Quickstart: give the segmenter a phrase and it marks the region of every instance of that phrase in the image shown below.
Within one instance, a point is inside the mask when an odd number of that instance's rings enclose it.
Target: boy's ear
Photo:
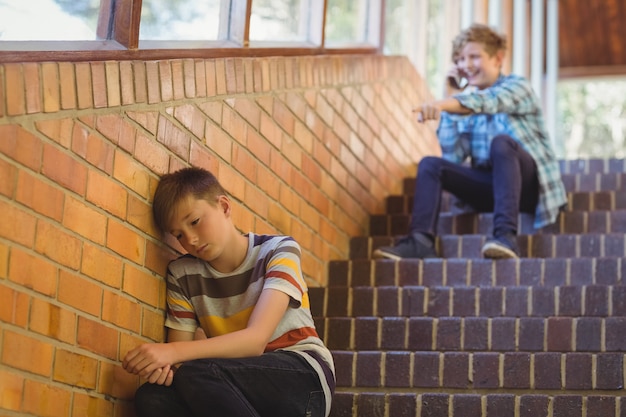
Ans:
[[[231,210],[231,202],[227,195],[220,195],[218,198],[217,204],[221,209],[227,216],[230,216]]]
[[[495,55],[498,61],[499,68],[500,67],[502,67],[504,61],[505,51],[503,50],[498,50]]]

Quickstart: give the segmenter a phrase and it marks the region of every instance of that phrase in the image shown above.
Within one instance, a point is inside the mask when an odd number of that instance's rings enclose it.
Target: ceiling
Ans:
[[[591,75],[615,74],[619,73],[626,74],[626,0],[559,0],[559,64],[562,70],[567,70],[583,75],[587,73]]]

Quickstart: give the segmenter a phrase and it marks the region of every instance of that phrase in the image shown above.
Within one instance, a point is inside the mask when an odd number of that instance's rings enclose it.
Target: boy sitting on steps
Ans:
[[[457,36],[453,43],[452,59],[455,65],[449,73],[446,98],[420,105],[414,111],[419,122],[439,119],[438,136],[442,150],[442,157],[425,157],[419,162],[409,234],[391,247],[381,247],[374,252],[373,256],[395,259],[437,257],[434,245],[442,191],[449,191],[477,212],[493,212],[493,234],[482,247],[482,255],[487,258],[514,258],[519,256],[517,244],[518,216],[520,211],[535,214],[534,227],[539,228],[554,223],[560,210],[567,202],[558,164],[551,148],[538,100],[527,80],[517,75],[503,75],[501,71],[507,40],[486,25],[474,24]],[[466,79],[465,87],[459,87],[458,78]],[[469,156],[472,166],[461,165]]]

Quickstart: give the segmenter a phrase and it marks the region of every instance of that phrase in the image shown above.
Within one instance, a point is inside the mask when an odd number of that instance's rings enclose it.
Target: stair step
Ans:
[[[588,286],[567,286],[545,287],[531,286],[509,287],[492,286],[482,287],[461,286],[457,287],[439,286],[426,287],[414,286],[399,287],[395,286],[363,287],[330,287],[317,290],[311,289],[310,297],[317,307],[312,307],[312,314],[316,317],[332,317],[345,318],[365,316],[390,317],[540,317],[562,316],[567,317],[578,316],[601,317],[626,316],[626,286],[592,285]]]
[[[605,258],[584,257],[586,258],[526,258],[498,260],[457,258],[453,259],[438,258],[424,259],[405,259],[397,261],[385,259],[359,259],[330,261],[328,287],[424,286],[516,286],[520,285],[535,286],[598,285],[626,285],[626,260],[617,257]],[[324,290],[314,286],[311,291]]]
[[[626,190],[619,191],[575,192],[567,192],[567,204],[566,211],[586,211],[626,209]],[[386,198],[386,214],[391,215],[410,214],[413,206],[413,194],[414,190],[408,190],[404,195],[391,195]],[[453,195],[443,191],[442,196],[440,210],[441,213],[454,212],[456,199]]]
[[[603,172],[601,173],[565,173],[561,175],[562,181],[566,192],[589,192],[612,191],[626,190],[626,172]],[[414,193],[416,177],[409,177],[403,179],[402,189],[404,194],[410,194]]]
[[[620,173],[626,171],[626,160],[622,158],[606,158],[602,159],[597,158],[593,159],[581,159],[559,160],[560,171],[564,174],[591,173]]]
[[[589,233],[626,233],[626,210],[620,209],[615,210],[578,211],[561,212],[556,222],[539,230],[535,230],[533,226],[533,216],[526,214],[520,214],[518,221],[518,234],[548,234]],[[491,234],[493,222],[493,213],[466,213],[460,214],[440,213],[437,230],[439,235],[450,234],[482,234],[486,235]],[[370,216],[370,236],[402,236],[408,232],[410,221],[410,214],[382,214]]]
[[[520,258],[551,258],[574,257],[625,257],[626,233],[594,233],[592,234],[551,234],[519,235],[517,239]],[[488,237],[482,234],[471,234],[459,235],[445,234],[437,237],[435,244],[439,257],[446,259],[453,258],[472,258],[483,261],[481,249]],[[376,237],[360,237],[352,238],[350,244],[350,253],[351,259],[370,259],[374,250],[382,246],[391,246],[395,244],[396,238],[384,236]]]
[[[413,389],[409,392],[344,392],[340,391],[336,392],[330,417],[492,417],[624,417],[626,413],[626,397],[602,394],[596,395],[585,395],[571,394],[563,395],[495,393],[479,394],[481,393],[435,392]]]
[[[616,391],[624,388],[624,353],[586,353],[578,352],[570,353],[548,352],[452,352],[362,351],[358,352],[346,351],[332,351],[337,373],[337,387],[350,388],[387,388],[406,389],[419,388],[442,389],[533,389],[537,391],[545,390],[600,391]]]
[[[496,352],[517,351],[540,352],[626,352],[626,317],[494,317],[362,317],[350,318],[342,317],[332,318],[315,318],[317,328],[329,349],[347,351],[435,351],[439,352],[454,351],[479,351]]]

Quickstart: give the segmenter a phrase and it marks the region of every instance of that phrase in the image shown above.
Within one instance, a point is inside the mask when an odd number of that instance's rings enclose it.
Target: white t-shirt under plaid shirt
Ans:
[[[507,134],[522,145],[523,149],[533,157],[537,165],[539,188],[539,199],[535,214],[534,228],[539,228],[554,223],[560,210],[566,203],[566,194],[561,178],[559,166],[550,144],[538,99],[534,93],[530,84],[525,78],[516,75],[500,76],[496,82],[486,89],[463,92],[454,96],[464,107],[469,109],[474,113],[467,115],[451,114],[443,111],[437,133],[441,145],[443,158],[456,163],[462,163],[469,157],[474,168],[489,168],[489,151],[491,142],[496,135]]]

